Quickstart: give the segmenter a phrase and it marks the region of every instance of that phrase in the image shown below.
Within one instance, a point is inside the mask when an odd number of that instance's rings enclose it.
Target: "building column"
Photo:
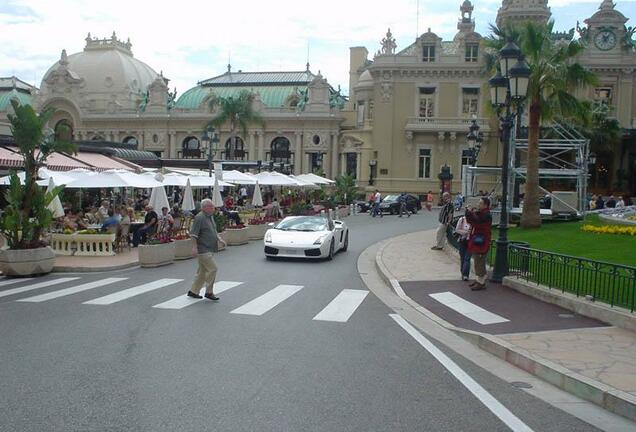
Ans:
[[[264,161],[265,160],[264,139],[265,132],[263,131],[257,131],[258,139],[258,160]]]
[[[631,69],[627,69],[622,72],[618,85],[618,89],[617,94],[618,94],[617,107],[617,117],[622,126],[626,128],[631,128],[633,119],[632,118],[633,78]]]
[[[298,175],[302,173],[303,162],[302,141],[302,136],[300,132],[295,132],[295,147],[294,170],[294,175]]]
[[[345,175],[346,173],[347,153],[342,153],[341,156],[341,162],[340,171],[340,175]]]
[[[168,148],[167,157],[172,158],[176,158],[175,132],[169,132],[168,135]]]
[[[338,150],[338,143],[337,134],[331,133],[331,153],[330,157],[331,165],[330,176],[333,180],[338,174],[338,157],[339,159]]]
[[[139,132],[139,148],[140,150],[144,150],[145,149],[144,140],[144,132],[142,131],[143,132]]]
[[[249,160],[258,160],[257,156],[255,152],[255,133],[253,132],[249,132],[248,145]]]

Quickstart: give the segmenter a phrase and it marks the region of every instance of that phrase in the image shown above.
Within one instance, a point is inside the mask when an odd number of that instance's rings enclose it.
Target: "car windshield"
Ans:
[[[387,195],[384,200],[385,201],[398,201],[396,200],[400,197],[397,195]]]
[[[327,220],[325,217],[315,216],[302,216],[298,217],[293,217],[287,218],[280,222],[275,228],[279,230],[288,231],[299,231],[310,232],[323,231],[327,230]]]

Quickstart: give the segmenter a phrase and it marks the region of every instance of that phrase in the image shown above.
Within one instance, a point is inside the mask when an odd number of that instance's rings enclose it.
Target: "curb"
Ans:
[[[114,266],[96,267],[76,267],[58,266],[54,266],[52,273],[84,273],[103,272],[119,270],[131,268],[139,266],[139,261],[134,261],[136,262],[127,263]]]
[[[389,239],[380,246],[375,256],[375,265],[382,279],[399,297],[428,318],[472,343],[481,349],[500,358],[529,373],[557,387],[582,399],[592,402],[609,411],[627,418],[636,422],[636,396],[613,388],[607,385],[569,370],[560,365],[513,346],[495,336],[479,332],[459,328],[437,316],[417,303],[405,294],[398,282],[382,260],[383,251],[394,239]]]

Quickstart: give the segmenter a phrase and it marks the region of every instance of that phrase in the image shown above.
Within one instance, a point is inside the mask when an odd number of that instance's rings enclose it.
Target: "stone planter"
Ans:
[[[47,246],[43,248],[15,250],[11,249],[7,249],[0,251],[0,269],[5,276],[29,276],[50,273],[53,269],[55,262],[55,253],[53,249]]]
[[[225,244],[224,244],[219,241],[218,244],[218,250],[219,252],[225,250],[226,248]],[[219,237],[221,237],[222,239],[221,233],[219,233]]]
[[[262,240],[267,230],[271,228],[268,224],[260,224],[256,225],[249,225],[247,226],[248,232],[248,239],[251,240]]]
[[[192,258],[192,239],[185,239],[181,240],[173,240],[175,252],[174,257],[177,260],[183,260]]]
[[[247,244],[249,239],[248,236],[248,228],[242,228],[238,229],[227,229],[219,235],[224,239],[228,246],[235,246],[240,245]]]
[[[175,258],[175,242],[149,245],[138,245],[138,254],[141,267],[156,267],[172,263]]]
[[[350,208],[347,206],[345,207],[338,207],[336,213],[336,218],[339,219],[344,218],[349,216],[350,212]]]

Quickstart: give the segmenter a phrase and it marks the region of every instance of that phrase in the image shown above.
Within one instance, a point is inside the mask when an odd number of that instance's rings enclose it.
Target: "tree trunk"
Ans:
[[[527,171],[523,209],[521,219],[521,228],[540,228],[541,222],[539,200],[539,145],[540,123],[540,103],[538,97],[533,97],[530,104],[529,113],[528,147],[527,162]]]

